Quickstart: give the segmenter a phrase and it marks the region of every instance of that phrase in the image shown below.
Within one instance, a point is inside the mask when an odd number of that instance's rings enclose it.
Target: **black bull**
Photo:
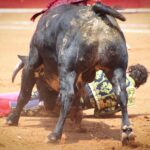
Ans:
[[[12,125],[17,125],[19,120],[20,114],[25,104],[29,101],[33,87],[36,82],[35,71],[43,65],[44,67],[44,75],[46,80],[47,80],[52,91],[59,91],[59,98],[61,102],[61,108],[59,118],[55,128],[48,138],[52,142],[56,141],[61,137],[66,117],[73,102],[77,105],[76,101],[77,97],[80,97],[81,91],[83,84],[94,80],[96,70],[101,69],[103,70],[113,86],[122,110],[122,140],[123,144],[128,142],[134,138],[130,124],[127,111],[127,96],[125,83],[126,79],[126,70],[128,61],[128,57],[125,39],[123,34],[113,16],[121,15],[115,11],[108,8],[108,12],[103,10],[104,9],[98,11],[96,7],[65,5],[63,5],[52,10],[49,10],[43,14],[39,21],[35,32],[31,40],[28,64],[24,67],[22,77],[21,88],[16,109],[7,117],[7,124]],[[115,13],[111,16],[110,10]],[[49,101],[52,100],[50,96]],[[103,4],[102,7],[105,7]]]

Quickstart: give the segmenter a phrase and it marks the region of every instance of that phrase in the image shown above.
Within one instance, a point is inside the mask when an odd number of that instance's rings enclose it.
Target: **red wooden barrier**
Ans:
[[[51,0],[0,0],[0,8],[45,8],[49,2]],[[150,0],[100,0],[104,3],[108,5],[117,7],[122,8],[150,8]],[[96,0],[89,0],[89,3],[94,3],[92,2]]]

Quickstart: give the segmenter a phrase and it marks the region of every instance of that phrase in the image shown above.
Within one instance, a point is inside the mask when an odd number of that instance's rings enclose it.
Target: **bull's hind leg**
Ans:
[[[55,108],[58,95],[58,92],[55,91],[49,87],[48,86],[44,79],[42,78],[40,79],[38,79],[36,83],[38,92],[39,92],[39,99],[44,101],[44,105],[46,109],[46,110],[51,111]]]
[[[74,131],[82,133],[87,131],[86,130],[86,129],[82,127],[81,123],[83,118],[83,109],[81,108],[80,101],[80,93],[78,93],[76,92],[73,102],[69,115],[69,117],[71,121],[71,126],[73,130]]]
[[[64,67],[59,70],[60,72],[60,94],[61,104],[61,108],[59,118],[57,122],[56,126],[52,133],[48,136],[48,141],[51,142],[55,142],[59,139],[61,138],[62,133],[64,124],[68,113],[71,107],[75,92],[75,84],[76,76],[76,72],[72,71],[73,72],[67,72],[67,68],[66,70]]]
[[[30,99],[32,90],[35,83],[34,70],[36,66],[37,68],[37,66],[39,62],[39,60],[38,55],[34,55],[36,56],[32,58],[28,61],[30,62],[25,66],[24,67],[22,74],[21,88],[17,101],[17,105],[15,109],[10,113],[6,120],[6,123],[9,125],[18,125],[18,123],[20,116],[22,110],[25,105],[29,100]]]
[[[125,70],[121,69],[116,69],[113,73],[112,79],[111,79],[117,98],[118,102],[120,103],[122,115],[122,143],[123,145],[127,145],[134,141],[134,136],[131,125],[129,120],[127,108],[127,101],[128,101],[126,89],[126,75]]]

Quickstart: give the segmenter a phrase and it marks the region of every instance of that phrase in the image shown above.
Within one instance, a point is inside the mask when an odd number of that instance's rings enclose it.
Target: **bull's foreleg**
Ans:
[[[64,71],[67,69],[61,68],[60,73],[60,94],[61,104],[61,108],[59,118],[57,122],[56,126],[54,130],[48,137],[48,142],[55,142],[59,139],[61,138],[62,133],[64,124],[68,113],[71,107],[73,100],[75,92],[75,88],[76,72],[73,71],[71,72]]]
[[[6,120],[6,123],[9,125],[18,125],[19,118],[22,110],[25,105],[29,100],[31,96],[32,89],[35,83],[34,72],[34,71],[31,67],[27,66],[25,66],[23,70],[22,76],[22,80],[20,93],[18,98],[17,101],[17,105],[15,109],[11,112]]]
[[[113,72],[112,79],[111,79],[115,92],[115,93],[117,97],[117,99],[121,107],[122,117],[122,144],[125,145],[130,144],[130,142],[134,141],[134,137],[131,125],[129,120],[127,108],[127,101],[128,101],[126,89],[126,75],[125,70],[121,69],[117,69]]]

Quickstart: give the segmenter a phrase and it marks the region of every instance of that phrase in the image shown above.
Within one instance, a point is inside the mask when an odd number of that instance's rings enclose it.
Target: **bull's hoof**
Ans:
[[[6,120],[6,124],[10,126],[17,126],[18,124],[19,118],[20,116],[16,113],[12,112],[14,113],[12,113],[8,116]]]
[[[133,132],[131,127],[127,127],[127,125],[123,130],[121,139],[123,147],[124,146],[130,146],[134,145],[135,141],[135,136]]]
[[[56,133],[52,133],[48,136],[48,140],[47,138],[46,143],[58,143],[59,138],[60,140],[60,135],[59,137]]]

